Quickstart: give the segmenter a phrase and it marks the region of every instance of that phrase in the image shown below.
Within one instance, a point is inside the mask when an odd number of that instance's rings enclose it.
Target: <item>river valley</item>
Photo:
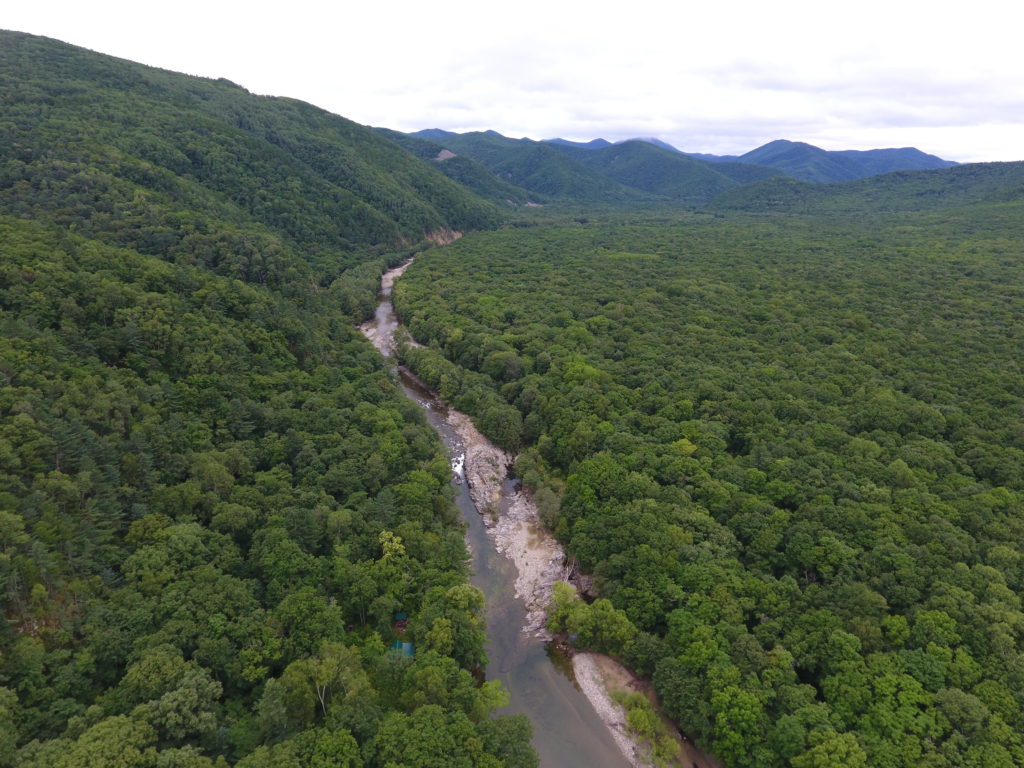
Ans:
[[[551,584],[562,577],[563,552],[557,542],[537,525],[535,509],[516,484],[506,478],[510,458],[481,435],[466,415],[448,408],[406,371],[397,371],[403,392],[422,407],[429,423],[438,432],[452,460],[455,501],[467,526],[466,543],[471,555],[471,582],[485,593],[487,605],[488,658],[487,680],[500,680],[510,695],[510,703],[503,712],[527,714],[533,726],[533,744],[543,768],[583,765],[592,768],[615,768],[647,766],[624,724],[624,712],[608,697],[606,679],[616,680],[616,687],[627,688],[632,675],[611,659],[583,652],[570,659],[550,650],[543,620]],[[400,326],[390,299],[394,281],[410,265],[411,259],[383,275],[376,316],[359,328],[384,356],[393,357],[395,332]],[[684,742],[683,765],[701,768],[718,764]]]

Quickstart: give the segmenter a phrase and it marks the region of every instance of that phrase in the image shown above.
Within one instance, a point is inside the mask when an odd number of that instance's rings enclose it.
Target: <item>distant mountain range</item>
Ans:
[[[827,151],[804,142],[795,142],[787,140],[775,140],[742,155],[732,156],[684,152],[659,139],[637,137],[626,142],[640,141],[706,162],[751,164],[775,168],[792,178],[819,183],[851,180],[900,170],[928,170],[951,167],[958,164],[910,147],[866,150]],[[613,146],[613,143],[601,138],[586,142],[575,142],[559,138],[546,141],[552,144],[590,150]]]
[[[730,156],[684,152],[657,138],[637,138],[614,143],[602,138],[581,142],[557,138],[538,142],[528,139],[511,139],[492,131],[460,134],[438,129],[430,129],[408,134],[416,138],[425,139],[461,152],[487,166],[502,165],[507,179],[534,191],[559,197],[566,193],[573,196],[585,187],[598,197],[622,197],[621,190],[603,189],[593,179],[581,184],[581,171],[570,172],[564,168],[550,174],[538,170],[537,145],[546,145],[566,153],[578,162],[609,177],[620,184],[654,194],[692,202],[696,199],[708,199],[706,194],[775,175],[816,183],[847,181],[897,171],[949,168],[958,164],[913,148],[830,151],[802,142],[775,140],[742,155]],[[528,178],[517,176],[516,160],[522,158],[528,147],[533,147],[533,160]],[[545,179],[543,184],[533,185],[539,175]],[[661,154],[651,153],[651,148],[661,150]]]
[[[619,142],[515,139],[490,131],[462,134],[433,128],[409,134],[365,127],[294,100],[257,97],[226,81],[193,78],[138,65],[29,35],[1,33],[0,84],[7,117],[0,157],[18,171],[0,186],[0,200],[22,215],[41,216],[58,201],[71,211],[77,198],[76,175],[100,167],[106,199],[147,200],[146,227],[133,228],[155,253],[186,247],[192,229],[173,213],[183,206],[201,212],[205,222],[224,221],[250,241],[270,237],[278,250],[312,255],[325,274],[360,250],[404,246],[445,231],[479,229],[500,225],[511,207],[555,203],[617,205],[650,203],[759,210],[780,205],[800,209],[854,199],[860,192],[835,185],[887,173],[863,187],[866,191],[884,187],[888,196],[942,182],[946,175],[924,182],[911,172],[948,169],[953,163],[911,148],[831,152],[801,142],[775,141],[736,157],[686,153],[654,137]],[[1006,195],[1015,196],[1016,172],[1005,168],[980,173]],[[129,230],[94,216],[87,226],[126,246]],[[929,192],[899,205],[945,204],[951,192]],[[118,131],[98,115],[132,114],[131,122]],[[955,178],[966,184],[976,173],[966,169]],[[55,162],[63,169],[58,180],[50,180]],[[907,182],[889,177],[898,170]]]
[[[920,171],[902,171],[825,185],[780,177],[731,189],[708,203],[705,208],[718,211],[739,210],[755,212],[818,213],[855,213],[938,210],[984,203],[1009,203],[1024,199],[1024,162],[991,162],[959,165],[955,167]]]
[[[442,148],[474,160],[501,181],[528,191],[535,203],[557,200],[614,203],[654,199],[645,189],[626,185],[583,162],[579,155],[588,151],[553,143],[507,138],[493,131],[458,134],[432,129],[411,134],[410,138],[431,143],[431,149]],[[438,161],[437,165],[444,173],[450,161]],[[651,151],[663,151],[650,146]],[[413,145],[405,144],[408,150]]]

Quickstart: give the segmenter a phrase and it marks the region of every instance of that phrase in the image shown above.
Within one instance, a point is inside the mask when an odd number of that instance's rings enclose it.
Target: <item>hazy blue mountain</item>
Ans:
[[[912,147],[863,150],[851,150],[837,151],[831,154],[847,157],[854,160],[860,164],[867,175],[871,175],[903,170],[929,170],[957,166],[957,162],[945,160]]]
[[[724,156],[704,153],[699,153],[683,152],[686,156],[710,162],[720,163],[721,162],[734,162],[738,160],[738,156],[732,155],[728,155]]]
[[[797,179],[819,183],[851,180],[899,170],[925,170],[949,167],[956,164],[911,148],[894,149],[827,151],[806,143],[783,140],[775,140],[736,158],[738,162],[751,163],[776,168]]]
[[[684,154],[677,148],[655,137],[636,137],[626,141],[633,141],[644,142],[675,153]]]
[[[688,205],[700,205],[733,188],[782,176],[806,182],[827,183],[853,180],[900,170],[928,170],[952,167],[953,163],[913,148],[868,150],[828,151],[803,142],[776,140],[740,156],[685,153],[656,138],[639,138],[613,144],[602,138],[584,142],[556,139],[537,142],[530,139],[512,139],[493,131],[458,134],[434,128],[410,135],[477,161],[503,181],[527,190],[532,194],[561,199],[612,201],[634,199],[640,193],[673,199]],[[456,177],[451,172],[455,166],[446,172],[489,200],[518,200],[514,196],[490,190],[477,170],[472,176]]]
[[[838,156],[807,143],[784,140],[776,140],[755,149],[739,157],[738,161],[777,168],[794,178],[814,182],[830,182],[854,179],[868,174],[862,173],[855,159],[845,156]]]
[[[616,142],[611,142],[603,138],[599,138],[584,142],[573,141],[560,138],[543,140],[544,143],[561,146],[565,146],[591,150],[600,149],[617,144],[622,144],[628,142],[644,142],[673,152],[682,153],[671,145],[657,138],[651,137],[635,137],[633,138]]]
[[[450,137],[457,136],[460,134],[440,129],[435,128],[431,129],[425,129],[407,134],[407,135],[427,140],[440,142]]]

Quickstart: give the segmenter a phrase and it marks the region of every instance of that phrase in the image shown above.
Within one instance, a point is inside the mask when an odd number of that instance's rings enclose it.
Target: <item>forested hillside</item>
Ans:
[[[295,100],[254,96],[230,82],[188,77],[127,62],[38,37],[3,31],[0,35],[0,98],[5,106],[0,121],[0,202],[10,214],[49,220],[83,234],[166,258],[199,263],[243,279],[270,283],[297,260],[334,276],[369,248],[419,242],[435,232],[492,226],[500,219],[495,208],[368,128]],[[222,265],[223,260],[244,262],[249,274],[236,264]]]
[[[547,201],[547,197],[503,181],[482,164],[466,156],[453,153],[441,143],[383,128],[376,128],[377,132],[398,144],[419,158],[430,161],[445,175],[484,198],[502,205],[521,205],[539,200]]]
[[[597,149],[560,148],[579,162],[623,184],[654,194],[669,198],[691,206],[699,205],[740,184],[781,175],[781,172],[759,166],[733,163],[710,164],[637,139]]]
[[[1024,543],[1024,433],[1021,428],[1024,345],[1024,211],[1018,201],[891,216],[680,216],[673,222],[596,223],[477,235],[417,260],[398,285],[395,304],[423,349],[407,348],[402,359],[508,447],[526,447],[519,468],[547,521],[626,621],[561,594],[551,624],[585,646],[614,653],[652,680],[667,712],[730,767],[883,766],[1024,766]],[[923,182],[970,173],[969,166],[918,176]],[[878,194],[897,195],[884,180]]]
[[[957,164],[922,152],[914,148],[827,151],[803,142],[775,140],[731,160],[770,167],[781,171],[793,178],[816,183],[847,181],[897,171],[931,170],[951,167]]]
[[[651,195],[638,188],[629,186],[577,160],[554,146],[528,139],[510,139],[493,131],[453,134],[428,130],[411,136],[432,140],[457,153],[474,159],[487,168],[500,180],[548,198],[596,203],[619,203],[652,199]]]
[[[496,209],[373,132],[298,102],[253,97],[236,86],[152,70],[25,34],[1,33],[0,43],[0,358],[0,577],[5,621],[0,626],[0,767],[168,768],[432,765],[534,766],[526,719],[492,717],[506,697],[497,685],[473,677],[485,660],[482,594],[466,583],[466,553],[458,514],[450,500],[450,466],[435,435],[354,326],[371,306],[382,267],[428,237],[496,222]],[[396,640],[415,644],[414,657],[389,648]]]
[[[505,449],[521,452],[517,468],[542,515],[581,570],[586,601],[559,589],[549,622],[568,642],[615,655],[652,681],[666,713],[732,768],[1024,768],[1024,295],[1022,163],[979,164],[816,186],[754,165],[699,162],[648,143],[578,147],[432,130],[415,139],[369,129],[295,100],[254,96],[235,84],[159,71],[27,34],[0,32],[0,574],[0,768],[535,767],[526,718],[498,716],[506,694],[480,677],[486,660],[483,594],[467,584],[467,557],[441,444],[354,325],[372,311],[381,270],[420,252],[396,288],[395,304],[415,339],[401,360]],[[772,162],[804,162],[784,145]],[[858,158],[884,167],[891,154]],[[469,233],[447,249],[424,248]]]

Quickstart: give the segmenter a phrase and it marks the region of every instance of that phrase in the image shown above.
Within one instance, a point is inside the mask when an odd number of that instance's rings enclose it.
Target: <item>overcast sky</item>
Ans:
[[[587,139],[656,136],[685,151],[736,155],[778,138],[806,141],[829,150],[911,146],[957,161],[1024,160],[1024,58],[1020,54],[1020,12],[1004,0],[947,3],[943,0],[862,0],[856,4],[786,0],[751,2],[580,3],[557,0],[393,2],[361,0],[223,3],[216,0],[161,2],[103,0],[64,2],[7,2],[0,12],[0,27],[44,35],[131,60],[191,74],[228,78],[255,93],[296,97],[362,123],[407,131],[435,127],[456,131],[493,129],[512,137]]]

